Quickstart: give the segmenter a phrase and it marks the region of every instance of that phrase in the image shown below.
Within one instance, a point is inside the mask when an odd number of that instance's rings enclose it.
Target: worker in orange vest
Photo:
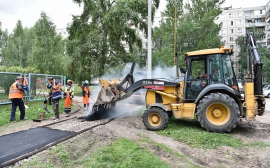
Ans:
[[[84,110],[86,110],[84,111],[89,110],[89,102],[90,92],[90,88],[88,84],[89,84],[88,80],[85,80],[84,84],[81,86],[82,90],[83,100],[84,106]]]
[[[65,101],[64,108],[65,106],[64,112],[69,115],[70,111],[71,113],[71,108],[74,95],[74,87],[72,86],[72,82],[69,78],[67,81],[67,85],[64,89],[64,95]]]
[[[62,99],[61,87],[61,83],[60,83],[57,81],[52,77],[48,77],[49,84],[48,82],[47,88],[52,90],[52,94],[51,98],[52,96],[53,105],[53,109],[55,113],[55,118],[53,118],[54,121],[58,121],[59,119],[59,100]]]
[[[19,106],[20,112],[20,119],[23,120],[27,119],[27,117],[25,117],[25,108],[23,100],[23,96],[24,92],[22,84],[22,81],[23,77],[18,76],[17,75],[16,80],[11,86],[9,92],[9,99],[11,100],[12,104],[11,115],[10,122],[13,122],[15,119],[15,114],[17,106]]]

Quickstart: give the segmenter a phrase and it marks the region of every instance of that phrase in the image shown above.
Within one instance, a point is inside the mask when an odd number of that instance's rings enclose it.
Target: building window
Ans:
[[[224,29],[220,31],[220,34],[223,34],[221,35],[226,34],[226,29],[225,31]]]
[[[234,41],[234,37],[230,37],[230,41]]]
[[[221,18],[225,18],[225,14],[223,12],[220,17]]]
[[[229,29],[229,33],[233,33],[233,29]]]
[[[222,22],[220,23],[221,27],[224,26],[224,22]]]
[[[237,13],[237,17],[241,17],[243,15],[241,13]]]
[[[263,14],[262,10],[260,10],[260,14]]]
[[[242,33],[242,28],[238,28],[238,33]]]
[[[230,25],[233,25],[233,21],[231,21]]]
[[[231,12],[229,15],[229,18],[233,18],[233,14]]]
[[[246,11],[245,14],[246,16],[250,16],[253,15],[254,11],[253,10],[251,11]]]
[[[234,48],[234,45],[230,45],[230,48]]]
[[[237,25],[241,25],[242,24],[241,20],[237,20]]]

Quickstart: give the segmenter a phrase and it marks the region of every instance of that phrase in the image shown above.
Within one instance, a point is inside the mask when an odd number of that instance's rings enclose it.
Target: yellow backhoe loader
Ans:
[[[244,97],[241,97],[233,67],[231,61],[231,57],[233,53],[232,48],[218,48],[189,52],[185,54],[186,70],[180,67],[181,72],[185,74],[184,79],[167,80],[145,79],[134,82],[133,74],[135,63],[133,63],[130,73],[124,79],[120,81],[113,79],[106,81],[100,79],[100,83],[102,87],[96,102],[93,106],[92,114],[97,112],[101,112],[103,108],[111,108],[116,101],[126,98],[139,89],[143,88],[147,89],[146,98],[146,110],[143,115],[143,122],[147,129],[152,130],[161,130],[167,127],[168,119],[173,116],[177,119],[197,119],[201,126],[208,131],[221,133],[228,132],[235,128],[240,119],[255,120],[256,115],[263,115],[265,108],[265,102],[262,90],[262,62],[259,55],[253,33],[246,34],[246,40],[248,47],[248,72],[245,76],[243,87]],[[205,74],[199,76],[198,73]]]

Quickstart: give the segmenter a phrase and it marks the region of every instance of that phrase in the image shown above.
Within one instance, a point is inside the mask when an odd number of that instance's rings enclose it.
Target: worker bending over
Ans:
[[[52,91],[52,97],[53,105],[53,109],[55,113],[55,117],[54,120],[57,121],[59,120],[59,101],[62,97],[61,90],[60,91],[61,85],[61,84],[52,77],[48,77],[49,82],[47,86],[47,88],[51,89]]]
[[[74,87],[72,86],[72,82],[69,78],[69,80],[67,80],[67,85],[64,89],[64,96],[65,102],[64,107],[65,107],[64,111],[67,115],[68,114],[71,112],[71,108],[74,95],[73,96],[74,92]]]
[[[81,86],[82,90],[83,100],[84,105],[84,109],[85,111],[89,109],[89,102],[90,92],[90,88],[88,84],[89,83],[88,80],[85,80],[84,84]]]

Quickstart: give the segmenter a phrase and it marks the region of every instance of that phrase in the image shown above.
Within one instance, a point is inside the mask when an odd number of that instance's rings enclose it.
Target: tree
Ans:
[[[41,73],[50,74],[63,74],[63,64],[66,60],[65,61],[64,50],[64,41],[62,41],[61,36],[56,34],[56,31],[54,23],[51,20],[44,12],[41,12],[41,16],[39,20],[36,22],[34,27],[35,39],[33,49],[34,64],[36,68],[40,70]]]
[[[181,58],[179,62],[180,66],[184,66],[183,56],[185,52],[204,49],[211,48],[216,48],[222,45],[221,39],[218,35],[221,28],[221,26],[215,23],[215,20],[221,13],[220,5],[225,1],[223,0],[207,0],[203,1],[199,0],[190,0],[192,1],[184,6],[181,0],[177,2],[177,33],[176,50]],[[172,66],[174,62],[173,58],[174,54],[174,5],[175,5],[173,0],[167,0],[168,4],[167,3],[166,9],[163,15],[166,16],[166,19],[162,20],[160,28],[154,28],[153,42],[154,46],[153,61],[153,65],[156,65],[162,63],[168,66]]]
[[[93,1],[81,0],[74,0],[76,3],[84,5],[84,12],[79,16],[73,16],[73,23],[69,26],[68,31],[70,35],[67,44],[67,51],[72,60],[71,65],[72,69],[76,69],[76,72],[79,72],[78,80],[81,80],[85,78],[89,78],[91,73],[94,76],[101,76],[107,71],[109,67],[114,67],[134,60],[134,54],[130,54],[136,45],[140,49],[142,46],[142,42],[138,35],[137,30],[143,31],[145,34],[147,31],[147,25],[145,21],[147,18],[147,4],[145,0],[119,0],[115,1],[111,0],[97,0]],[[154,3],[152,17],[153,18],[154,13],[159,4],[159,0],[155,0]],[[82,67],[85,65],[92,67],[89,71],[85,71]],[[71,72],[71,76],[75,77],[74,71]]]
[[[7,47],[8,43],[8,34],[7,30],[3,31],[0,29],[0,65],[2,66],[4,64],[5,60],[5,55],[3,50]]]

